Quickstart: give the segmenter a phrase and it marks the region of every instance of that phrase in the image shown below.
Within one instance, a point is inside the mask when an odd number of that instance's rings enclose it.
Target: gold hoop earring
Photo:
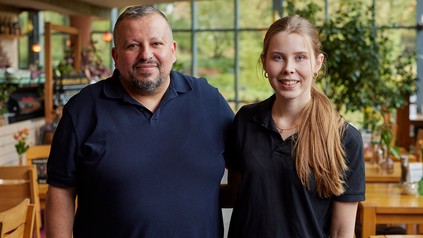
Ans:
[[[313,79],[317,79],[319,74],[319,72],[314,72],[313,75]]]
[[[268,73],[266,72],[264,72],[264,77],[267,78],[268,78]]]

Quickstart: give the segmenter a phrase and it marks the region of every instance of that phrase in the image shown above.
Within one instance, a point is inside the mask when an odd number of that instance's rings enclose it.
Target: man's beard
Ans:
[[[162,68],[159,67],[161,66],[157,63],[159,70],[159,74],[156,78],[148,80],[144,80],[144,79],[149,77],[152,75],[149,73],[144,73],[140,75],[141,79],[137,79],[134,74],[135,73],[131,73],[130,78],[131,84],[135,89],[140,90],[145,93],[147,94],[151,94],[155,92],[165,81],[167,77],[166,77],[164,72]]]

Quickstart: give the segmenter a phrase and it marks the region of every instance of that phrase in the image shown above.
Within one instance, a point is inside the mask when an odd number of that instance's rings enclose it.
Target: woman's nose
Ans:
[[[287,74],[293,74],[295,71],[295,67],[292,61],[290,60],[286,60],[285,69],[284,67],[284,72]]]

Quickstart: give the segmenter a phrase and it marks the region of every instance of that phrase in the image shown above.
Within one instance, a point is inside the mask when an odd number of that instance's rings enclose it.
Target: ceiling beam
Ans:
[[[20,11],[31,10],[44,10],[55,11],[63,14],[72,15],[86,15],[93,16],[101,18],[110,18],[110,8],[79,1],[75,1],[63,0],[59,1],[55,0],[21,0],[17,1],[5,0],[0,0],[0,9],[19,9]]]

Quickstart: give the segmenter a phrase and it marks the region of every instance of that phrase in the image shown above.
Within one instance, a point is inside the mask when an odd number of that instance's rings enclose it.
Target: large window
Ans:
[[[173,29],[175,39],[177,43],[177,61],[174,68],[186,73],[207,78],[209,82],[220,90],[227,100],[234,103],[236,110],[242,104],[262,100],[270,96],[273,92],[263,75],[259,58],[263,37],[268,26],[278,17],[280,11],[284,16],[294,6],[299,9],[304,9],[312,3],[315,5],[307,11],[315,11],[315,24],[319,27],[323,25],[324,21],[332,18],[341,11],[349,11],[347,3],[352,1],[340,0],[311,0],[281,1],[281,10],[277,5],[278,1],[272,0],[217,0],[209,1],[205,0],[192,2],[188,1],[156,4],[155,6],[166,14]],[[407,53],[411,55],[415,53],[416,43],[416,7],[417,1],[390,1],[354,0],[365,14],[371,15],[379,37],[382,36],[389,40],[394,49],[391,53],[391,58],[397,58]],[[92,38],[103,64],[113,70],[113,62],[110,52],[113,43],[102,40],[104,32],[111,32],[111,23],[113,19],[100,19],[93,22],[92,31]],[[57,34],[52,37],[55,44],[53,54],[53,61],[56,65],[66,52],[68,39],[66,35]],[[28,68],[28,38],[23,36],[20,40],[19,56],[21,68]],[[43,12],[43,20],[58,24],[69,25],[69,19],[61,14],[50,12]],[[27,25],[25,12],[19,17],[23,25]]]

